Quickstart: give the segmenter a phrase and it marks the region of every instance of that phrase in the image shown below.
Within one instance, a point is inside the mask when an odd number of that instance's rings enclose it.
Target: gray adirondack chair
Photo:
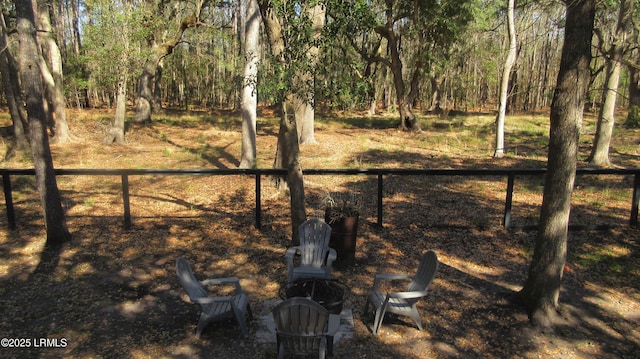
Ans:
[[[332,264],[337,257],[337,253],[334,249],[329,247],[329,243],[331,235],[331,227],[325,222],[319,219],[315,218],[303,222],[299,227],[300,245],[296,246],[290,247],[285,254],[287,261],[288,274],[287,277],[288,284],[293,283],[296,279],[307,278],[330,279],[332,270]]]
[[[198,281],[195,276],[189,263],[184,258],[177,258],[176,263],[176,270],[179,282],[188,294],[191,302],[200,305],[201,311],[195,335],[199,338],[204,328],[212,322],[230,318],[235,318],[240,328],[244,338],[248,337],[249,333],[246,321],[247,317],[252,318],[252,315],[247,296],[240,286],[239,279],[236,277],[209,279],[202,281]],[[230,296],[209,297],[207,292],[203,286],[208,286],[211,285],[230,285],[235,286],[234,292]]]
[[[419,330],[422,330],[421,318],[416,305],[419,300],[427,295],[428,288],[435,276],[439,263],[435,252],[430,250],[422,256],[418,269],[415,275],[403,274],[379,274],[375,276],[373,286],[368,296],[364,310],[364,314],[368,313],[368,308],[370,304],[375,308],[375,317],[372,330],[372,334],[376,335],[382,323],[386,313],[393,313],[399,315],[410,317],[416,324]],[[411,279],[406,291],[396,292],[382,293],[379,287],[382,281],[387,280],[400,280],[403,279]]]
[[[286,300],[276,306],[272,311],[276,329],[276,338],[278,359],[284,358],[285,354],[302,355],[318,354],[318,358],[323,359],[327,355],[331,356],[333,349],[333,339],[340,324],[340,315],[331,314],[324,307],[312,300],[302,297],[295,297]]]

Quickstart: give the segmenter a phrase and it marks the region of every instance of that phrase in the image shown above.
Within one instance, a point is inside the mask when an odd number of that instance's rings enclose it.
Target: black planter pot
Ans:
[[[329,246],[337,251],[337,259],[335,263],[337,267],[345,267],[353,265],[355,262],[355,255],[357,239],[357,234],[359,215],[341,218],[339,220],[331,221],[331,208],[327,208],[325,211],[325,221],[331,226],[332,230]]]

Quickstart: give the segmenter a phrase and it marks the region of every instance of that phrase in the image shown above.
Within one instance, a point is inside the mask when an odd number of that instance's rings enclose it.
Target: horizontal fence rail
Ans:
[[[537,176],[546,174],[546,169],[407,169],[374,168],[370,169],[303,169],[303,175],[360,175],[377,177],[377,226],[383,226],[383,194],[384,176],[394,175],[399,176],[454,176],[475,177],[498,176],[507,178],[503,225],[506,229],[511,227],[511,211],[514,185],[516,176]],[[261,176],[283,176],[288,172],[284,169],[55,169],[56,176],[120,176],[122,187],[124,222],[124,229],[130,229],[132,223],[130,207],[129,182],[129,176],[169,176],[174,175],[213,176],[243,175],[255,177],[255,228],[261,228]],[[638,225],[638,212],[640,200],[640,168],[627,169],[623,168],[580,168],[576,170],[577,175],[634,175],[629,223],[632,227]],[[35,169],[6,169],[0,169],[2,176],[6,210],[9,228],[13,230],[16,226],[15,212],[13,202],[11,176],[20,175],[35,176]]]

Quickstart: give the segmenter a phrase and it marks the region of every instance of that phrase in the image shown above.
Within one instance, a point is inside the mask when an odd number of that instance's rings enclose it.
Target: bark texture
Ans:
[[[0,48],[5,50],[0,51],[0,70],[2,77],[4,91],[12,121],[13,132],[15,139],[15,146],[20,150],[26,150],[29,146],[27,130],[28,126],[27,119],[24,113],[22,103],[22,97],[18,74],[18,69],[13,55],[10,51],[8,45],[8,38],[6,24],[4,19],[4,15],[0,15]]]
[[[290,196],[292,228],[292,246],[300,243],[298,228],[306,219],[304,184],[300,159],[298,135],[295,113],[295,103],[294,96],[290,88],[283,96],[282,107],[276,157],[274,163],[274,168],[286,168],[288,172],[286,182]],[[258,2],[265,27],[265,31],[269,40],[272,55],[280,62],[281,66],[287,66],[284,56],[285,48],[282,26],[269,0],[259,0]],[[279,76],[281,82],[285,83],[282,72]]]
[[[43,54],[40,66],[46,90],[45,94],[51,107],[51,127],[53,135],[53,141],[60,143],[71,142],[71,137],[70,132],[66,117],[66,101],[64,93],[63,73],[62,64],[62,56],[54,35],[49,10],[53,5],[52,1],[39,0],[37,3],[37,22],[39,29],[37,37]]]
[[[37,45],[35,27],[35,18],[33,10],[33,5],[31,0],[16,1],[17,28],[19,43],[19,58],[21,74],[21,82],[24,92],[29,124],[30,142],[36,176],[37,187],[39,192],[44,213],[47,236],[47,245],[58,245],[70,239],[71,236],[67,229],[64,213],[54,171],[52,158],[49,145],[46,123],[46,115],[43,104],[43,87],[40,66],[42,62],[42,55]]]
[[[315,98],[314,94],[315,80],[315,71],[319,56],[320,49],[317,43],[320,37],[325,24],[326,12],[326,6],[320,2],[315,5],[308,8],[306,13],[311,22],[312,40],[314,41],[307,51],[306,55],[309,63],[306,71],[300,73],[300,83],[306,90],[306,94],[300,94],[298,101],[299,108],[296,112],[297,127],[300,144],[312,144],[316,143],[314,130],[315,120]]]
[[[120,79],[117,85],[116,104],[116,109],[112,125],[106,128],[104,134],[103,143],[108,144],[116,143],[121,144],[125,144],[125,134],[126,100],[127,75],[126,72],[120,74]]]
[[[616,29],[613,41],[608,55],[606,71],[606,77],[603,92],[603,103],[600,109],[592,150],[588,160],[590,164],[598,166],[605,166],[610,164],[609,153],[610,147],[615,121],[615,114],[618,88],[622,66],[622,59],[627,40],[629,29],[632,23],[633,5],[635,1],[629,0],[621,1]]]
[[[406,88],[403,77],[403,65],[399,50],[400,40],[396,34],[394,29],[395,21],[392,8],[386,9],[386,22],[384,26],[378,26],[375,30],[378,34],[387,40],[390,57],[390,63],[387,63],[392,73],[397,105],[401,121],[399,127],[403,130],[417,132],[421,132],[421,128],[418,120],[412,109],[413,100],[417,94],[412,91],[407,95]],[[417,84],[419,79],[420,64],[416,64],[415,71],[412,77],[412,84]]]
[[[133,121],[137,123],[142,123],[151,121],[152,113],[160,110],[153,107],[155,102],[154,99],[160,97],[159,91],[159,87],[153,88],[156,81],[156,76],[161,74],[161,62],[163,58],[171,54],[173,50],[181,41],[183,33],[188,29],[198,25],[198,19],[194,16],[189,16],[182,20],[178,29],[172,38],[159,45],[152,40],[152,56],[146,61],[138,82],[138,94],[136,102],[136,113]]]
[[[259,43],[260,13],[256,0],[248,0],[246,11],[246,23],[244,40],[244,53],[245,57],[244,72],[244,81],[242,93],[241,112],[242,110],[242,139],[240,168],[255,168],[257,164],[256,153],[257,97],[257,80],[260,48]]]
[[[510,73],[516,61],[517,51],[517,42],[515,26],[515,0],[508,0],[507,13],[508,25],[509,49],[503,68],[500,87],[499,109],[496,124],[496,139],[494,157],[504,157],[504,130],[507,106]]]
[[[560,67],[550,115],[550,134],[548,160],[539,225],[533,257],[526,282],[519,295],[527,309],[531,320],[535,325],[550,326],[556,318],[563,272],[566,258],[568,225],[571,199],[576,172],[579,131],[590,74],[591,42],[595,11],[595,0],[580,0],[567,2],[565,36]]]
[[[628,66],[630,75],[629,92],[629,103],[628,116],[625,123],[628,127],[640,127],[640,68],[633,66]],[[637,59],[636,60],[636,64],[640,64],[640,51],[636,50]]]

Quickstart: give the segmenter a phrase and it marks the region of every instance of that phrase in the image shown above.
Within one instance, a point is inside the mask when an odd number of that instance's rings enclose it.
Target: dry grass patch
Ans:
[[[376,181],[364,176],[306,176],[307,216],[322,216],[324,194],[357,189],[365,200],[359,231],[355,266],[334,272],[336,277],[351,289],[344,305],[355,313],[355,337],[336,346],[337,358],[509,357],[532,358],[614,358],[635,356],[640,348],[639,319],[639,229],[628,227],[631,179],[579,178],[572,219],[573,224],[612,224],[610,230],[570,232],[568,258],[561,301],[566,324],[540,333],[530,328],[524,310],[509,300],[525,279],[536,232],[503,230],[502,225],[506,178],[387,176],[384,181],[384,228],[376,227]],[[0,218],[0,314],[0,333],[9,338],[67,338],[69,345],[63,348],[2,348],[0,354],[4,358],[129,357],[274,358],[275,346],[240,340],[238,327],[231,322],[210,326],[199,341],[193,335],[199,311],[188,302],[175,277],[175,257],[182,256],[190,261],[198,277],[238,276],[249,294],[255,315],[263,314],[265,301],[276,299],[287,272],[283,256],[290,241],[289,203],[264,181],[262,191],[262,229],[254,228],[254,179],[240,176],[132,176],[131,185],[132,230],[123,230],[120,179],[97,176],[67,176],[58,179],[74,240],[61,248],[44,252],[44,233],[38,200],[32,178],[12,177],[18,224],[16,231],[8,231],[5,217]],[[447,168],[544,167],[544,121],[534,118],[522,129],[508,127],[513,144],[506,159],[491,159],[489,117],[448,119],[425,118],[424,134],[408,134],[396,131],[394,117],[329,117],[318,119],[317,144],[302,146],[304,168],[384,167]],[[240,154],[239,117],[222,113],[166,114],[151,126],[129,128],[126,146],[101,146],[99,113],[71,111],[71,129],[83,138],[83,142],[52,146],[56,168],[235,168]],[[410,272],[417,266],[420,252],[434,248],[442,263],[427,299],[418,305],[426,329],[419,331],[402,318],[388,318],[376,339],[369,333],[373,315],[362,315],[365,297],[376,272]],[[517,178],[512,221],[517,225],[536,223],[542,190],[540,178]],[[269,168],[273,160],[278,121],[261,119],[258,132],[259,166]],[[620,166],[638,166],[637,152],[629,146],[640,137],[630,130],[618,130],[612,160]],[[4,167],[30,167],[20,155],[5,161]]]

